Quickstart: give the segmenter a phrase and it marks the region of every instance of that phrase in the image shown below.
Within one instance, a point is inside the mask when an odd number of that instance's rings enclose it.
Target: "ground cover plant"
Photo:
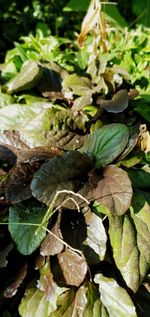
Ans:
[[[24,36],[15,45],[13,49],[7,51],[4,61],[1,65],[0,88],[0,243],[0,311],[2,317],[64,317],[131,316],[149,316],[150,302],[150,176],[150,117],[149,102],[150,40],[148,26],[140,24],[130,29],[116,7],[110,10],[116,4],[104,4],[97,0],[83,3],[87,10],[77,2],[71,1],[65,5],[64,12],[81,10],[83,17],[81,31],[65,38],[51,33],[46,23],[38,25],[35,33]]]

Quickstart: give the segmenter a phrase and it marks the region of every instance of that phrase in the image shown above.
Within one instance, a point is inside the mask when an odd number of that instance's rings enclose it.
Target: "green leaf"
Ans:
[[[42,73],[42,69],[38,66],[36,62],[31,60],[27,60],[29,61],[25,62],[21,69],[20,73],[16,75],[13,79],[6,84],[7,91],[8,93],[12,93],[18,91],[27,90],[33,88],[37,83],[41,77]]]
[[[112,278],[109,278],[105,277],[101,274],[96,274],[95,278],[94,279],[95,283],[99,284],[99,289],[101,296],[101,300],[103,304],[106,308],[109,314],[109,317],[126,317],[128,316],[133,317],[137,317],[136,311],[133,303],[131,299],[126,290],[119,286],[116,281]]]
[[[77,291],[73,288],[70,288],[70,289],[59,296],[57,302],[57,309],[48,316],[49,317],[68,317],[72,316],[72,314],[74,307],[74,303],[76,292]]]
[[[26,289],[25,295],[22,299],[21,303],[19,306],[19,313],[21,317],[49,317],[51,312],[53,311],[53,302],[50,301],[45,299],[45,295],[43,291],[40,291],[40,290],[33,287],[31,288]]]
[[[77,95],[82,96],[89,95],[91,89],[91,94],[92,92],[92,85],[90,80],[86,77],[79,77],[78,75],[74,74],[73,74],[71,75],[66,76],[64,80],[63,81],[63,89],[67,91],[69,89],[73,92],[71,93]]]
[[[110,239],[113,251],[113,255],[117,266],[121,273],[127,285],[135,292],[137,291],[150,266],[150,218],[149,220],[150,207],[143,197],[135,194],[133,201],[131,209],[131,213],[121,217],[109,215],[109,231]]]
[[[80,153],[76,151],[65,152],[61,157],[55,157],[50,160],[42,165],[39,170],[35,173],[33,179],[31,183],[31,188],[33,196],[44,203],[49,206],[53,199],[57,191],[66,190],[77,191],[81,186],[81,179],[88,174],[88,171],[92,168],[93,164],[92,159],[88,155]],[[61,193],[57,198],[55,205],[58,205],[64,202],[68,195],[67,193]],[[69,202],[62,206],[67,206],[74,209],[75,205]]]
[[[102,8],[104,12],[107,16],[107,20],[109,16],[109,18],[114,22],[115,22],[115,26],[117,24],[119,26],[123,28],[127,27],[128,25],[125,19],[123,18],[118,9],[117,6],[110,3],[108,5],[106,2],[106,6],[104,3],[102,6]]]
[[[101,167],[106,165],[113,161],[118,155],[122,153],[126,146],[128,142],[129,134],[128,128],[123,124],[115,123],[117,124],[112,124],[106,125],[99,129],[93,132],[93,134],[86,137],[84,145],[80,150],[81,152],[85,152],[94,156],[96,161],[96,165],[97,167]]]
[[[150,110],[149,103],[144,102],[144,108],[143,105],[143,99],[142,102],[138,102],[140,103],[136,106],[135,106],[134,110],[140,114],[147,122],[150,122]]]
[[[34,252],[39,246],[43,240],[46,234],[46,231],[42,228],[39,227],[42,221],[46,211],[46,208],[42,207],[33,207],[29,205],[23,204],[17,204],[9,208],[9,226],[8,226],[10,234],[11,234],[12,238],[16,244],[18,250],[21,254],[28,255]],[[39,226],[36,225],[39,224]]]
[[[11,104],[14,102],[14,98],[11,96],[5,93],[5,94],[0,91],[0,108],[2,108]]]
[[[128,171],[129,178],[131,179],[132,185],[135,188],[142,188],[140,189],[149,188],[150,186],[150,173],[146,172],[143,170],[142,169],[130,168]]]
[[[78,0],[70,0],[64,8],[63,11],[86,11],[90,2],[90,0],[82,0],[82,2]]]

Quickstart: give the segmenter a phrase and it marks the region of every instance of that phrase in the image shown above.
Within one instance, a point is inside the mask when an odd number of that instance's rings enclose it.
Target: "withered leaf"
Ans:
[[[28,199],[32,196],[32,193],[30,187],[30,183],[35,172],[39,167],[40,166],[39,163],[35,162],[31,163],[21,164],[18,164],[11,169],[9,175],[8,182],[7,182],[5,190],[6,198],[13,203],[21,202],[22,201]]]
[[[131,182],[129,178],[127,173],[122,169],[112,165],[108,166],[106,166],[103,171],[103,177],[98,183],[97,187],[93,189],[93,195],[95,199],[96,200],[107,207],[113,214],[121,215],[125,213],[130,206],[131,205],[132,195],[133,194]]]
[[[46,237],[42,243],[40,250],[40,254],[43,256],[48,256],[58,254],[62,251],[64,247],[63,243],[60,242],[57,238],[57,237],[63,239],[62,234],[60,228],[60,224],[58,220],[58,218],[56,222],[54,225],[51,230],[51,233],[48,233]],[[53,234],[55,235],[52,235]]]
[[[111,100],[108,100],[100,99],[100,97],[98,97],[97,102],[98,105],[100,105],[100,107],[108,112],[116,113],[123,112],[128,106],[128,99],[129,99],[128,95],[127,90],[123,89],[114,94],[114,95]]]
[[[66,248],[65,251],[57,255],[59,263],[60,266],[64,276],[65,280],[68,285],[77,286],[78,286],[83,282],[85,277],[87,273],[87,264],[83,256],[73,251],[68,248]]]
[[[13,297],[16,293],[17,293],[18,289],[22,283],[25,278],[27,274],[27,263],[25,263],[18,273],[16,279],[13,283],[8,286],[4,292],[4,297],[9,298]]]

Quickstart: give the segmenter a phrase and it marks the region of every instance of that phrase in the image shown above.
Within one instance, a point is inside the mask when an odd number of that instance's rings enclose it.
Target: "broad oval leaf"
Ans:
[[[105,166],[111,162],[121,154],[125,148],[128,142],[129,136],[129,131],[127,127],[123,124],[115,123],[117,124],[112,124],[106,125],[101,128],[94,131],[92,135],[86,136],[84,145],[80,150],[81,152],[85,152],[94,156],[96,161],[96,166],[99,167]]]
[[[95,283],[99,284],[99,289],[101,296],[101,300],[103,304],[106,308],[109,314],[109,317],[126,317],[128,316],[133,317],[137,317],[136,311],[133,303],[131,299],[126,290],[119,286],[116,281],[112,278],[105,277],[101,274],[96,274],[95,278],[94,279]]]
[[[114,95],[111,100],[103,100],[99,98],[97,100],[97,104],[99,104],[101,108],[107,111],[107,112],[118,113],[123,112],[128,106],[128,95],[127,90],[123,89],[114,94]]]
[[[32,60],[28,60],[22,67],[21,71],[10,81],[6,84],[7,91],[8,93],[12,93],[15,91],[20,91],[30,89],[34,87],[37,83],[41,77],[42,73],[42,68],[39,66],[38,66],[36,62]]]
[[[110,239],[113,251],[113,255],[117,266],[121,273],[127,285],[135,292],[137,291],[150,266],[150,216],[149,218],[150,211],[150,207],[143,197],[138,195],[134,195],[130,214],[120,217],[109,215],[109,231]]]
[[[83,282],[85,277],[87,273],[87,264],[84,258],[84,257],[68,248],[66,248],[65,251],[57,255],[59,263],[60,266],[63,273],[63,275],[67,284],[70,285],[74,286],[78,286]]]
[[[95,188],[93,188],[93,197],[99,202],[104,205],[114,214],[116,214],[121,215],[125,213],[130,206],[131,204],[132,196],[133,192],[131,182],[129,178],[127,173],[122,169],[112,165],[108,166],[105,166],[103,174],[103,178],[100,180]]]
[[[49,206],[53,199],[57,191],[66,190],[76,191],[80,188],[81,184],[81,179],[83,179],[91,168],[93,164],[92,159],[88,156],[84,154],[84,155],[76,151],[65,152],[61,157],[54,157],[49,161],[43,164],[40,168],[34,175],[33,179],[31,183],[31,188],[33,196],[44,203]],[[58,196],[56,204],[62,204],[68,195],[67,193],[62,193]],[[69,206],[69,208],[74,208],[76,205],[67,203],[66,202],[65,206]]]
[[[21,204],[17,204],[9,208],[9,226],[8,224],[9,231],[16,245],[19,252],[24,255],[28,255],[30,254],[37,249],[43,240],[46,234],[46,232],[43,228],[39,228],[42,221],[46,211],[47,210],[43,207],[34,207]]]

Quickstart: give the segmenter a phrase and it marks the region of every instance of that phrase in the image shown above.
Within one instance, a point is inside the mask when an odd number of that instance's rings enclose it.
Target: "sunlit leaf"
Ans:
[[[94,156],[96,160],[96,166],[99,167],[103,166],[113,161],[118,155],[122,153],[128,143],[129,133],[128,129],[125,125],[117,123],[116,124],[112,124],[106,125],[99,129],[93,132],[93,134],[86,137],[84,145],[80,150],[80,151],[85,152]]]
[[[46,211],[47,210],[43,207],[34,207],[23,204],[17,204],[11,207],[10,206],[9,217],[9,226],[8,226],[10,234],[11,234],[12,238],[16,244],[18,251],[23,254],[26,255],[30,254],[37,249],[39,245],[40,245],[46,234],[46,231],[42,228],[41,228],[37,225],[40,225],[42,221]]]
[[[59,295],[63,293],[67,289],[64,287],[59,287],[55,281],[54,281],[50,266],[50,260],[51,259],[47,258],[46,262],[42,268],[40,270],[40,278],[37,285],[37,288],[44,292],[45,296],[45,299],[50,301],[51,303],[51,309],[52,311],[56,309],[57,305],[57,299]]]
[[[40,78],[42,74],[42,69],[38,66],[36,62],[31,60],[27,60],[29,61],[26,61],[21,70],[19,74],[18,74],[10,81],[6,84],[7,91],[8,93],[12,93],[15,91],[19,91],[31,89],[32,87],[36,86],[36,85]]]
[[[81,33],[79,34],[78,41],[79,45],[82,46],[84,40],[86,35],[93,29],[98,22],[99,20],[101,9],[101,5],[99,1],[97,0],[92,0],[89,6],[86,14],[83,20],[81,29]]]
[[[79,76],[75,74],[71,74],[66,77],[65,78],[63,81],[63,89],[67,91],[67,89],[71,89],[72,93],[73,94],[77,95],[82,96],[88,95],[88,99],[89,97],[90,89],[92,89],[92,84],[90,80],[86,77],[79,77]],[[91,93],[92,95],[92,90]]]
[[[62,130],[42,131],[36,130],[32,130],[34,131],[28,130],[30,131],[20,131],[20,137],[24,142],[28,144],[30,148],[41,146],[45,146],[56,147],[65,150],[74,150],[80,148],[83,144],[84,140],[84,136],[79,135],[73,132]]]
[[[113,254],[116,264],[120,271],[127,285],[135,292],[137,291],[143,278],[144,278],[150,265],[150,248],[149,244],[150,238],[150,222],[149,218],[150,208],[148,204],[142,196],[135,195],[133,201],[131,209],[131,215],[128,214],[122,217],[114,216],[109,215],[109,223],[110,221],[109,231],[111,243],[113,250]]]
[[[90,211],[89,211],[84,214],[87,228],[87,237],[86,239],[83,243],[82,248],[85,256],[88,263],[98,263],[98,262],[103,260],[105,256],[106,250],[107,237],[103,223],[101,218],[97,216],[97,215]]]
[[[51,108],[51,105],[47,103],[43,104],[44,103],[34,103],[34,104],[26,106],[26,105],[17,104],[13,104],[0,109],[0,129],[3,130],[27,130],[38,129],[49,130],[50,128],[50,118],[54,112]]]
[[[101,300],[108,312],[110,317],[121,317],[119,316],[125,317],[128,315],[132,317],[137,317],[136,311],[133,303],[131,299],[126,290],[119,286],[116,281],[112,278],[105,277],[101,274],[96,274],[95,278],[94,279],[95,283],[99,284],[99,289],[101,296]]]

